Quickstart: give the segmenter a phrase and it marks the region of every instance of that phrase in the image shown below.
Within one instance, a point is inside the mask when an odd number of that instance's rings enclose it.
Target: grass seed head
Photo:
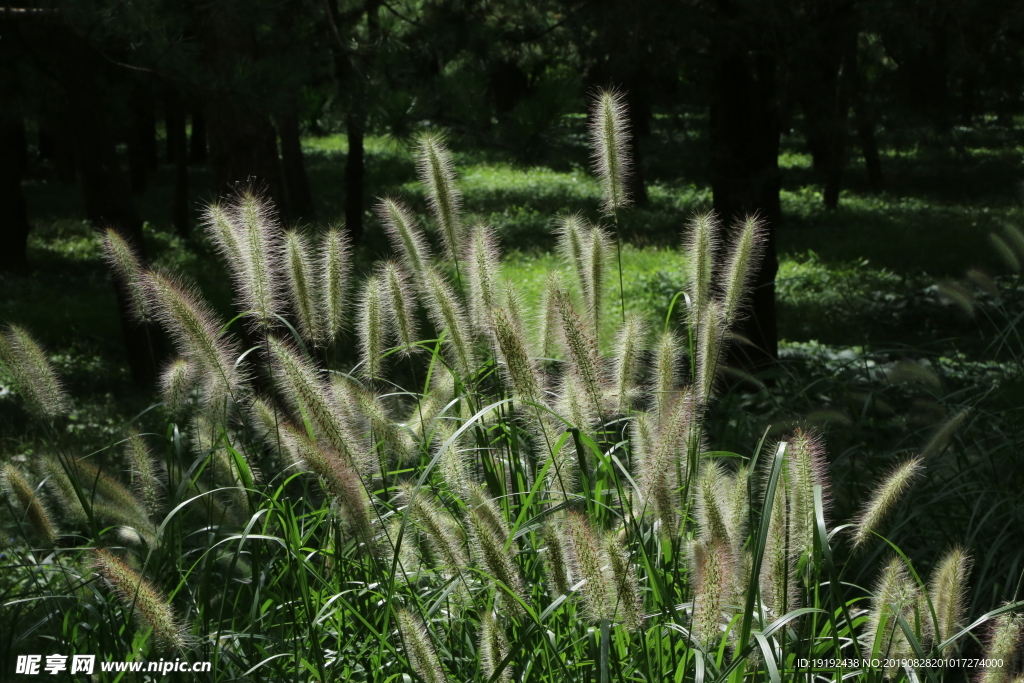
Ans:
[[[1021,646],[1024,639],[1024,619],[1018,612],[1006,612],[992,619],[983,659],[1001,662],[1002,666],[994,666],[984,667],[978,679],[980,683],[1002,683],[1008,680],[1017,667],[1021,657]]]
[[[498,683],[512,683],[512,671],[507,665],[495,679],[495,675],[501,663],[508,654],[509,650],[505,633],[497,616],[493,611],[488,609],[481,614],[480,623],[480,635],[479,648],[482,673],[486,681],[494,681]]]
[[[284,233],[284,242],[282,266],[287,293],[298,324],[299,332],[305,340],[319,346],[324,338],[324,327],[318,304],[317,280],[314,275],[314,264],[312,251],[308,237],[298,230],[289,230]]]
[[[141,626],[151,628],[158,643],[167,650],[182,652],[190,646],[188,635],[177,619],[173,606],[157,589],[123,561],[108,551],[98,548],[94,553],[93,566],[94,570],[112,590],[123,608],[132,611]]]
[[[639,393],[636,381],[641,365],[641,355],[644,350],[647,329],[643,319],[630,312],[617,335],[613,354],[614,360],[614,379],[619,413],[628,413]]]
[[[178,358],[173,360],[165,367],[160,376],[159,383],[160,394],[164,401],[167,411],[174,417],[182,415],[185,410],[194,385],[193,364],[184,358]]]
[[[131,304],[133,313],[138,321],[145,320],[149,318],[148,300],[146,295],[142,264],[135,250],[115,228],[107,227],[103,234],[103,243],[106,260],[113,271],[121,287]]]
[[[573,574],[587,581],[582,591],[587,614],[594,623],[613,619],[615,614],[616,594],[610,588],[603,571],[605,563],[600,544],[588,519],[579,512],[569,511],[566,516],[566,530],[572,554]]]
[[[541,532],[544,544],[544,566],[549,592],[553,598],[566,594],[571,590],[570,572],[570,561],[566,553],[567,541],[563,521],[556,519],[549,519],[542,527]]]
[[[386,261],[380,266],[385,294],[386,307],[391,327],[397,335],[399,356],[408,357],[418,350],[417,343],[419,339],[418,327],[415,316],[416,296],[402,268],[392,261]]]
[[[827,515],[830,490],[826,454],[821,436],[803,429],[797,429],[788,441],[787,457],[788,471],[788,485],[787,489],[790,521],[790,549],[796,555],[812,552],[816,523],[814,496],[814,486],[822,486],[824,511]]]
[[[425,236],[407,207],[396,199],[385,198],[380,200],[377,206],[377,213],[395,250],[400,253],[407,266],[416,278],[418,283],[422,286],[427,270],[431,266],[432,258]]]
[[[934,638],[937,644],[954,635],[964,624],[966,614],[967,580],[971,567],[971,556],[960,547],[953,547],[942,559],[933,571],[929,585],[928,592],[932,599],[936,620],[934,627]],[[955,643],[947,646],[943,652],[947,652],[955,647]]]
[[[425,683],[445,683],[446,678],[436,651],[425,626],[420,618],[406,609],[402,608],[396,611],[397,622],[406,650],[406,655],[413,670]]]
[[[628,550],[620,538],[619,532],[610,531],[605,535],[604,548],[611,570],[609,578],[615,597],[614,611],[616,618],[622,621],[628,630],[635,631],[641,626],[644,617],[642,599],[635,569],[630,559]]]
[[[13,380],[16,388],[26,404],[28,411],[43,420],[52,420],[67,412],[69,403],[67,395],[58,376],[42,348],[23,327],[16,325],[9,325],[7,329],[0,333],[0,364],[5,365]]]
[[[129,434],[125,450],[136,497],[142,502],[146,512],[150,515],[156,515],[161,508],[163,496],[164,485],[159,475],[158,465],[153,457],[149,448],[140,432],[136,429],[132,429]]]
[[[720,626],[723,620],[723,614],[729,599],[731,589],[735,582],[734,575],[735,568],[728,545],[723,541],[715,539],[695,541],[691,551],[691,569],[694,579],[692,631],[695,637],[709,647],[720,638]]]
[[[346,322],[349,281],[351,269],[351,244],[345,232],[336,227],[332,227],[323,235],[319,258],[316,264],[316,290],[319,295],[319,316],[322,321],[323,333],[329,343],[335,342],[343,329]]]
[[[440,228],[443,243],[450,258],[457,259],[462,250],[461,194],[455,183],[455,171],[451,153],[447,147],[443,135],[428,133],[422,137],[416,150],[417,166],[420,180],[427,192],[428,204]]]
[[[720,222],[716,214],[710,212],[694,216],[688,223],[688,230],[684,240],[683,247],[687,264],[688,286],[691,310],[699,315],[710,300],[713,272],[717,256],[720,230]]]
[[[722,306],[727,325],[732,325],[740,315],[745,298],[749,292],[751,282],[759,266],[767,233],[764,221],[755,216],[748,216],[733,228],[724,268],[720,275],[719,288],[722,293]]]
[[[917,457],[908,460],[894,468],[876,488],[874,493],[860,512],[855,523],[853,542],[855,547],[863,546],[871,537],[884,518],[895,508],[908,488],[923,470],[923,458]]]
[[[477,370],[471,342],[472,337],[464,310],[447,280],[436,268],[430,268],[426,273],[427,310],[434,325],[439,332],[443,331],[445,335],[445,345],[450,353],[456,369],[463,378],[470,378]]]
[[[250,188],[242,191],[233,198],[228,210],[239,247],[238,253],[241,259],[241,267],[237,269],[236,287],[240,302],[255,327],[265,331],[276,325],[276,317],[280,312],[279,278],[277,272],[281,259],[279,239],[281,230],[276,211],[271,202]]]
[[[391,319],[385,308],[387,283],[381,273],[377,272],[369,276],[364,283],[358,305],[356,330],[362,361],[361,367],[363,376],[372,381],[382,379],[385,360],[384,354],[387,340],[391,335],[390,326]]]
[[[479,223],[471,231],[467,256],[467,265],[466,269],[470,315],[473,327],[479,332],[491,336],[493,332],[492,311],[500,305],[500,294],[499,284],[501,277],[501,263],[497,236],[493,228],[487,224]]]
[[[55,544],[59,534],[56,526],[48,510],[20,470],[12,464],[8,463],[0,467],[0,485],[8,497],[18,510],[19,515],[37,537],[50,548]]]
[[[590,131],[594,170],[602,189],[602,208],[607,215],[615,215],[630,202],[627,180],[632,168],[629,152],[631,135],[629,128],[625,94],[615,89],[600,89],[592,99],[592,105]]]

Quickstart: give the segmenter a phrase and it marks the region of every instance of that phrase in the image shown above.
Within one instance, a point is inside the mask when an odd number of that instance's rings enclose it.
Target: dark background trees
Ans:
[[[142,198],[152,191],[150,177],[162,167],[173,170],[174,192],[166,209],[181,237],[190,237],[198,189],[189,186],[190,168],[209,167],[217,194],[243,181],[261,187],[288,220],[308,219],[326,204],[310,184],[300,138],[336,129],[348,138],[343,180],[330,191],[343,197],[344,220],[355,241],[376,228],[367,207],[379,189],[367,184],[367,136],[385,135],[402,142],[426,123],[444,126],[464,144],[492,149],[520,162],[543,158],[554,143],[550,134],[566,112],[582,112],[587,91],[612,84],[628,94],[636,162],[632,192],[638,206],[647,201],[648,134],[690,112],[703,127],[706,154],[686,167],[703,169],[695,180],[711,186],[713,208],[726,220],[757,211],[774,237],[787,226],[780,199],[780,137],[797,134],[805,141],[826,208],[840,206],[850,157],[862,155],[871,189],[883,190],[886,172],[876,137],[881,129],[919,144],[958,145],[958,127],[989,118],[1010,126],[1023,107],[1019,85],[1024,79],[1024,9],[1009,0],[769,0],[699,0],[634,4],[595,0],[573,2],[322,0],[159,0],[130,4],[81,0],[27,1],[0,12],[0,269],[18,273],[33,268],[25,253],[33,213],[22,192],[32,152],[57,182],[79,186],[85,216],[97,226],[113,225],[144,253]],[[750,364],[760,368],[777,355],[774,283],[777,265],[771,240],[744,335],[753,342]],[[134,377],[148,382],[160,353],[150,348],[144,329],[125,323],[125,340]]]

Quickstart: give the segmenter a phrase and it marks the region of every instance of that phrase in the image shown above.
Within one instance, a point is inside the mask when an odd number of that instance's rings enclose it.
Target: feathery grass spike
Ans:
[[[983,657],[994,665],[982,668],[978,681],[982,683],[1003,683],[1008,680],[1021,656],[1019,651],[1024,637],[1024,620],[1019,613],[1010,612],[999,615],[992,621]]]
[[[943,422],[929,441],[921,451],[921,459],[927,459],[940,454],[946,449],[952,437],[974,411],[969,407],[960,410]]]
[[[585,275],[586,285],[584,289],[586,304],[590,319],[590,326],[596,333],[600,328],[600,324],[603,305],[604,281],[611,250],[611,239],[601,227],[595,225],[590,228],[589,233],[584,245]]]
[[[497,683],[511,683],[512,679],[511,667],[506,666],[495,679],[495,675],[500,664],[508,654],[508,645],[504,631],[495,613],[491,610],[485,610],[480,619],[480,638],[479,647],[482,672],[485,680],[489,681],[493,680]]]
[[[204,402],[208,404],[213,400],[237,390],[241,381],[234,359],[234,345],[224,337],[213,313],[195,291],[170,276],[159,273],[150,273],[147,279],[154,312],[157,319],[169,333],[182,355],[202,371],[205,381]]]
[[[617,336],[614,349],[614,369],[615,387],[618,403],[618,411],[623,414],[629,411],[639,392],[636,383],[636,378],[639,374],[641,362],[641,355],[644,351],[646,332],[646,325],[640,317],[631,313],[627,317]]]
[[[442,136],[437,134],[426,134],[421,139],[417,149],[417,161],[420,180],[427,190],[428,203],[441,229],[442,239],[449,257],[457,260],[462,250],[461,199],[461,195],[455,183],[455,173],[451,155]]]
[[[174,416],[180,415],[184,410],[192,390],[194,381],[192,364],[184,358],[178,358],[170,362],[161,374],[159,381],[160,393],[170,414]]]
[[[867,503],[862,509],[856,521],[853,539],[854,547],[860,547],[872,537],[873,532],[898,503],[915,478],[923,471],[923,459],[919,457],[910,459],[898,466],[876,487],[875,492]]]
[[[614,89],[598,91],[594,99],[590,133],[593,152],[594,171],[598,178],[602,189],[602,208],[607,215],[613,215],[630,202],[627,181],[631,168],[629,155],[630,133],[628,123],[628,116],[624,94]]]
[[[934,637],[936,644],[952,636],[963,626],[966,613],[967,580],[971,567],[971,559],[969,554],[961,548],[955,547],[946,554],[933,571],[927,592],[932,598],[936,621],[934,625]],[[943,652],[951,650],[957,644],[951,643]]]
[[[20,510],[18,510],[19,515],[40,540],[51,546],[57,541],[58,532],[49,512],[32,487],[18,468],[9,463],[0,467],[0,485]]]
[[[803,553],[811,553],[816,525],[814,495],[814,487],[819,484],[823,490],[823,502],[826,506],[825,512],[827,513],[829,500],[828,469],[824,447],[820,436],[799,428],[788,441],[789,445],[787,452],[789,483],[788,488],[790,525],[789,542],[791,551],[796,555]]]
[[[152,629],[157,640],[163,647],[173,651],[182,651],[188,647],[189,640],[184,629],[179,623],[172,605],[157,589],[123,561],[106,550],[96,549],[93,563],[94,570],[110,587],[123,607],[133,611],[136,618],[141,625]]]
[[[136,497],[142,501],[146,512],[151,515],[155,515],[161,508],[163,486],[158,473],[157,465],[144,438],[137,429],[132,429],[129,434],[126,449],[127,459],[130,465],[130,470]]]
[[[585,223],[585,218],[579,213],[565,214],[557,219],[555,233],[557,241],[556,248],[562,259],[572,270],[585,299],[589,301],[590,295],[588,291],[589,281],[587,274],[587,255],[590,232]]]
[[[390,327],[397,334],[399,354],[403,357],[407,357],[417,351],[418,333],[418,327],[415,314],[416,297],[403,270],[394,261],[387,261],[380,265],[387,304],[386,308],[390,319]]]
[[[702,317],[707,303],[710,299],[714,265],[718,247],[720,227],[717,216],[713,212],[695,215],[689,222],[683,246],[687,265],[688,293],[690,297],[691,319],[695,319],[699,326],[702,322]]]
[[[660,335],[654,351],[653,376],[652,388],[657,420],[663,419],[669,407],[678,396],[677,385],[680,365],[682,357],[682,345],[675,331],[667,330]]]
[[[604,548],[611,571],[610,579],[612,585],[615,602],[613,609],[617,619],[622,620],[628,630],[634,631],[640,627],[643,621],[642,599],[635,569],[630,559],[629,552],[620,539],[618,533],[613,531],[606,534]]]
[[[499,284],[501,277],[500,256],[498,248],[498,239],[492,227],[482,223],[476,225],[471,231],[466,268],[471,319],[474,328],[479,332],[491,335],[493,331],[492,311],[500,304]]]
[[[426,296],[428,313],[436,329],[445,333],[445,343],[453,358],[454,365],[461,376],[467,378],[472,376],[476,370],[475,361],[467,319],[462,307],[444,276],[436,268],[429,268],[426,273]]]
[[[69,401],[61,382],[42,348],[25,329],[17,325],[10,325],[6,331],[0,332],[0,364],[4,365],[12,376],[15,386],[27,405],[27,409],[41,419],[54,419],[67,412]]]
[[[364,283],[358,306],[356,331],[362,360],[362,373],[368,380],[377,380],[383,377],[384,355],[386,341],[390,335],[390,320],[385,311],[385,290],[387,284],[378,272],[369,276]]]
[[[572,553],[575,574],[586,580],[586,584],[582,590],[587,614],[591,621],[598,623],[613,619],[616,597],[614,589],[610,590],[603,571],[605,560],[593,529],[588,519],[576,511],[569,511],[566,516],[566,530]]]
[[[719,287],[722,293],[723,311],[728,325],[734,323],[740,313],[744,298],[749,291],[751,281],[759,266],[763,250],[766,232],[764,222],[756,216],[748,216],[739,224],[734,227],[724,270],[722,271]]]
[[[292,308],[296,315],[299,331],[304,339],[316,345],[321,344],[323,337],[323,321],[318,310],[316,284],[313,271],[313,259],[308,238],[298,230],[291,230],[284,233],[284,245],[283,264],[284,278]]]
[[[118,231],[112,228],[107,228],[103,234],[103,242],[107,262],[114,271],[124,291],[132,305],[133,313],[138,320],[145,320],[149,314],[141,261],[135,251]]]
[[[413,216],[405,205],[394,199],[384,198],[377,204],[377,212],[393,246],[400,254],[413,274],[421,284],[432,261],[432,256],[422,231],[417,225]]]
[[[421,619],[402,607],[396,613],[398,625],[410,664],[417,675],[426,683],[445,683],[446,679],[435,649],[426,628]]]
[[[235,197],[229,210],[236,227],[242,262],[240,285],[243,306],[257,327],[266,330],[275,325],[276,315],[280,312],[277,274],[276,270],[280,256],[279,237],[280,229],[275,210],[268,200],[251,190],[245,190]]]
[[[333,343],[339,335],[345,324],[345,320],[351,264],[351,245],[346,235],[340,228],[332,227],[323,236],[317,270],[317,289],[319,296],[319,310],[323,325],[323,332],[328,342]]]

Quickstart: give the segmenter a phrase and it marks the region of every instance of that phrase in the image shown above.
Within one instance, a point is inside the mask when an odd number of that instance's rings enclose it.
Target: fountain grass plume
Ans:
[[[731,538],[729,521],[732,517],[726,490],[727,476],[723,465],[715,460],[705,460],[698,473],[695,499],[695,515],[699,539],[703,541],[723,541],[731,550],[735,539]]]
[[[570,572],[570,559],[566,553],[568,546],[563,520],[555,518],[546,521],[541,528],[541,534],[544,545],[544,566],[549,592],[553,598],[566,594],[571,590]]]
[[[38,468],[38,475],[45,480],[47,490],[51,499],[54,500],[64,519],[74,524],[79,525],[88,523],[88,517],[77,492],[72,482],[64,468],[55,456],[47,455],[41,461]]]
[[[149,515],[155,515],[161,510],[164,485],[159,474],[158,466],[152,454],[141,433],[133,427],[129,433],[125,450],[135,494],[138,500],[142,501],[144,508]]]
[[[479,485],[469,485],[468,490],[469,498],[467,502],[471,547],[479,563],[492,578],[503,584],[521,600],[529,605],[530,599],[518,567],[515,562],[516,548],[515,543],[509,543],[509,531],[495,502],[486,496]],[[499,602],[508,610],[514,613],[522,613],[522,607],[519,601],[510,598],[503,591],[499,591]]]
[[[524,336],[522,326],[514,323],[511,315],[505,309],[501,308],[495,311],[493,315],[496,344],[502,371],[502,375],[506,382],[506,386],[515,398],[522,402],[531,403],[543,403],[544,399],[538,370],[534,361],[529,355]]]
[[[418,175],[427,192],[428,205],[440,228],[443,243],[450,258],[457,261],[462,251],[461,194],[455,183],[455,171],[451,153],[447,147],[443,136],[436,133],[427,133],[421,137],[416,152]]]
[[[592,411],[601,417],[604,413],[603,398],[604,381],[602,360],[598,353],[595,332],[587,327],[577,312],[569,294],[566,290],[558,288],[552,292],[557,305],[562,325],[562,331],[572,364],[572,370],[578,377],[584,389]]]
[[[512,683],[512,670],[507,666],[498,673],[498,668],[510,651],[504,631],[497,616],[493,610],[487,609],[480,616],[480,627],[479,646],[481,670],[486,681],[495,681],[495,683]]]
[[[373,463],[365,443],[353,436],[338,407],[329,388],[321,380],[318,372],[308,360],[301,356],[288,344],[272,336],[268,338],[269,352],[275,366],[274,379],[288,406],[299,419],[299,424],[308,424],[316,436],[325,440],[364,477]]]
[[[404,204],[397,200],[389,198],[379,199],[376,211],[395,250],[400,254],[411,272],[421,286],[433,259],[425,237],[412,214]]]
[[[445,345],[456,370],[461,377],[469,378],[477,371],[472,345],[472,337],[465,312],[447,280],[436,268],[429,268],[426,272],[425,277],[427,310],[431,320],[437,330],[445,335]]]
[[[917,457],[908,460],[897,466],[877,485],[873,494],[861,510],[855,523],[853,542],[855,548],[861,547],[872,537],[874,532],[882,521],[896,506],[912,483],[923,471],[923,458]]]
[[[924,460],[940,455],[947,447],[951,439],[956,432],[973,413],[973,409],[969,407],[962,409],[945,420],[934,433],[922,450],[920,457]]]
[[[789,547],[795,555],[812,552],[816,524],[814,498],[814,486],[821,485],[823,492],[823,502],[827,519],[830,488],[829,483],[827,459],[824,446],[820,435],[803,429],[797,429],[788,440],[787,456],[788,480]]]
[[[728,544],[724,539],[707,539],[694,542],[690,552],[690,556],[693,591],[693,607],[692,628],[693,636],[708,647],[719,639],[723,611],[729,603],[732,588],[735,582],[735,566]]]
[[[142,263],[135,250],[116,229],[109,227],[103,231],[103,245],[106,259],[131,305],[133,313],[137,320],[145,320],[149,317],[148,302],[146,294]]]
[[[324,320],[321,316],[318,304],[317,280],[315,276],[313,255],[309,238],[298,229],[284,232],[283,241],[282,270],[285,286],[298,326],[298,331],[305,340],[317,346],[322,345],[324,338]]]
[[[603,569],[606,564],[599,541],[589,520],[582,514],[576,511],[569,511],[566,515],[566,534],[568,538],[574,575],[586,580],[582,593],[585,611],[591,621],[597,623],[614,620],[617,594],[606,579]]]
[[[436,651],[425,626],[420,618],[405,608],[401,608],[396,611],[397,622],[400,634],[405,645],[406,655],[415,673],[426,683],[445,683],[446,678]]]
[[[547,359],[553,358],[558,355],[563,342],[561,331],[560,317],[557,298],[555,294],[561,289],[561,275],[556,271],[548,274],[537,313],[535,328],[537,332],[536,344],[537,352],[540,356]]]
[[[402,268],[396,262],[388,260],[379,266],[384,292],[385,307],[390,323],[390,327],[397,336],[399,356],[407,358],[420,349],[417,344],[419,338],[418,326],[415,314],[416,296]]]
[[[720,303],[712,300],[706,302],[702,310],[696,313],[699,322],[697,326],[696,373],[695,383],[701,402],[706,405],[712,398],[715,388],[715,382],[727,332],[726,323]]]
[[[408,505],[410,520],[424,533],[431,551],[439,561],[441,566],[451,575],[459,574],[463,568],[470,565],[464,547],[464,532],[455,519],[437,501],[433,492],[423,489],[416,491],[411,484],[400,484],[399,489],[399,500]]]
[[[1016,669],[1021,657],[1021,645],[1024,640],[1024,620],[1019,613],[1009,612],[998,615],[992,620],[984,652],[983,658],[993,662],[992,666],[982,668],[978,679],[979,683],[1005,683]],[[1000,666],[994,663],[1000,661]]]
[[[645,348],[645,340],[647,333],[646,324],[640,316],[630,313],[617,334],[613,352],[614,364],[614,387],[619,413],[627,413],[639,395],[639,388],[636,383],[641,367],[641,356]]]
[[[237,193],[227,209],[239,247],[238,252],[242,265],[237,270],[236,291],[240,297],[240,302],[255,328],[265,331],[276,325],[276,317],[280,312],[280,300],[277,270],[281,259],[279,239],[281,230],[276,210],[271,202],[250,188]]]
[[[409,465],[418,454],[408,435],[391,416],[381,397],[377,394],[343,377],[344,384],[349,388],[359,413],[366,418],[369,424],[372,441],[380,443],[397,458],[399,463]]]
[[[663,419],[669,406],[673,404],[678,394],[677,388],[682,357],[682,345],[678,336],[673,330],[667,330],[659,335],[654,351],[653,375],[651,388],[656,417],[659,421]]]
[[[193,364],[184,358],[176,358],[169,363],[161,373],[158,383],[160,394],[167,410],[172,416],[179,416],[184,412],[194,385]]]
[[[754,215],[749,216],[733,227],[723,270],[720,274],[718,286],[722,297],[722,306],[727,325],[731,325],[737,320],[749,292],[751,282],[759,266],[764,249],[764,244],[767,234],[765,222]]]
[[[382,379],[384,370],[386,341],[391,335],[390,330],[391,318],[386,314],[385,305],[387,283],[380,272],[369,275],[364,282],[358,302],[356,331],[360,354],[362,360],[361,369],[363,376],[372,381]]]
[[[603,306],[604,283],[607,265],[611,255],[612,241],[610,236],[598,225],[591,225],[588,236],[584,244],[584,251],[586,286],[584,292],[589,321],[592,329],[596,331],[600,329],[600,323]]]
[[[98,495],[112,504],[131,512],[134,518],[148,521],[148,513],[145,502],[117,479],[90,461],[80,458],[67,458],[67,466],[68,475],[76,479],[83,491],[89,492],[94,490]]]
[[[466,268],[470,317],[473,328],[479,333],[492,337],[493,333],[492,311],[500,304],[500,296],[499,283],[501,279],[501,263],[497,236],[493,228],[487,224],[479,223],[472,228],[467,251]]]
[[[882,658],[890,656],[897,657],[909,647],[905,636],[897,620],[899,615],[917,602],[918,589],[911,579],[909,571],[903,559],[898,556],[893,556],[882,571],[873,589],[870,607],[867,616],[867,626],[864,632],[865,651]],[[874,653],[877,645],[877,655]]]
[[[149,582],[122,560],[105,549],[95,549],[93,560],[93,569],[104,581],[113,592],[124,609],[132,611],[138,624],[145,628],[150,628],[159,645],[166,650],[184,652],[191,644],[185,629],[181,626],[170,602]]]
[[[20,470],[14,465],[8,463],[0,467],[0,486],[21,516],[35,535],[50,548],[56,543],[59,534],[56,526],[49,511]]]
[[[439,467],[441,475],[449,490],[461,498],[467,495],[473,485],[469,474],[472,464],[461,444],[461,438],[449,442],[456,432],[451,420],[442,419],[437,422],[433,435],[434,454],[443,449],[440,455]]]
[[[604,551],[611,571],[608,580],[611,584],[615,602],[611,610],[617,620],[621,620],[628,630],[634,631],[641,627],[644,618],[643,603],[635,568],[630,559],[629,551],[616,531],[608,531],[604,538]]]
[[[769,526],[760,572],[761,598],[771,621],[798,607],[798,585],[795,574],[795,568],[788,540],[789,516],[789,508],[787,496],[780,490],[774,498],[771,510],[766,512],[770,515]]]
[[[589,300],[590,296],[587,290],[590,281],[587,275],[587,243],[590,238],[590,232],[583,215],[579,213],[571,213],[558,217],[555,224],[556,249],[563,261],[573,272],[584,298]]]
[[[334,343],[344,328],[346,320],[348,292],[351,267],[351,244],[345,232],[337,227],[330,227],[323,236],[320,248],[320,253],[316,266],[316,290],[319,296],[319,315],[322,322],[322,330],[327,343]]]
[[[695,318],[699,326],[706,304],[710,301],[714,267],[718,250],[720,223],[715,213],[710,212],[696,215],[688,222],[688,229],[684,237],[683,248],[687,266],[687,292],[690,297],[691,320]]]
[[[212,311],[195,290],[171,275],[151,271],[146,277],[151,304],[156,318],[170,335],[180,354],[202,372],[204,383],[204,403],[208,404],[224,394],[236,394],[243,380],[235,363],[237,352],[234,341],[225,336]]]
[[[602,190],[602,209],[606,215],[616,215],[618,211],[629,204],[630,199],[627,182],[631,169],[629,150],[631,135],[629,128],[625,94],[615,89],[601,89],[592,98],[590,133],[594,170]]]
[[[290,423],[281,423],[280,429],[285,448],[294,463],[317,476],[324,489],[342,513],[345,529],[370,549],[374,549],[374,515],[371,501],[362,477],[349,458],[341,456],[334,450],[324,446]]]
[[[935,614],[935,622],[932,629],[935,643],[937,644],[952,636],[965,625],[967,590],[967,581],[971,568],[971,556],[961,547],[954,547],[946,553],[932,573],[928,588],[928,594],[931,598]],[[951,643],[941,652],[946,653],[956,648],[956,643]]]
[[[15,387],[25,402],[27,410],[38,418],[45,420],[52,420],[66,413],[69,407],[69,400],[61,382],[43,349],[23,327],[11,324],[0,335],[0,364],[6,367],[14,382]]]

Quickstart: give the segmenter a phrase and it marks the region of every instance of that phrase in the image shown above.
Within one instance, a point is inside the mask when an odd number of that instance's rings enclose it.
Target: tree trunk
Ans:
[[[191,121],[192,125],[190,145],[188,160],[188,164],[204,164],[207,160],[207,136],[205,115],[201,101],[194,99],[191,103]]]
[[[175,173],[175,183],[172,204],[172,218],[177,233],[182,237],[186,238],[190,235],[191,229],[188,200],[188,143],[185,125],[186,121],[183,98],[177,90],[170,88],[165,99],[168,140],[173,140],[174,146],[171,150]]]
[[[148,178],[150,171],[158,167],[159,163],[156,130],[155,105],[149,83],[140,83],[133,90],[131,129],[127,141],[131,190],[134,195],[142,195],[148,186]]]
[[[304,166],[304,161],[301,143],[298,116],[294,107],[290,107],[278,117],[278,130],[281,142],[281,155],[288,201],[289,212],[293,217],[308,216],[312,211],[312,200],[308,178]]]
[[[763,260],[754,278],[751,313],[740,331],[754,346],[736,348],[736,360],[755,370],[769,366],[778,356],[775,296],[775,278],[778,267],[776,252],[776,233],[782,221],[778,160],[779,128],[775,56],[765,52],[758,53],[735,36],[723,32],[720,45],[712,52],[715,56],[711,82],[710,126],[713,200],[715,210],[726,224],[756,212],[767,224],[767,241]]]
[[[27,214],[27,210],[21,182],[25,172],[27,147],[23,122],[16,119],[0,119],[0,272],[19,272],[28,270],[27,249],[27,241],[30,230]]]
[[[348,153],[345,172],[345,207],[346,225],[353,244],[357,244],[361,241],[364,231],[363,227],[365,166],[364,133],[364,122],[361,117],[356,114],[350,114],[346,120],[346,127],[348,142]]]

